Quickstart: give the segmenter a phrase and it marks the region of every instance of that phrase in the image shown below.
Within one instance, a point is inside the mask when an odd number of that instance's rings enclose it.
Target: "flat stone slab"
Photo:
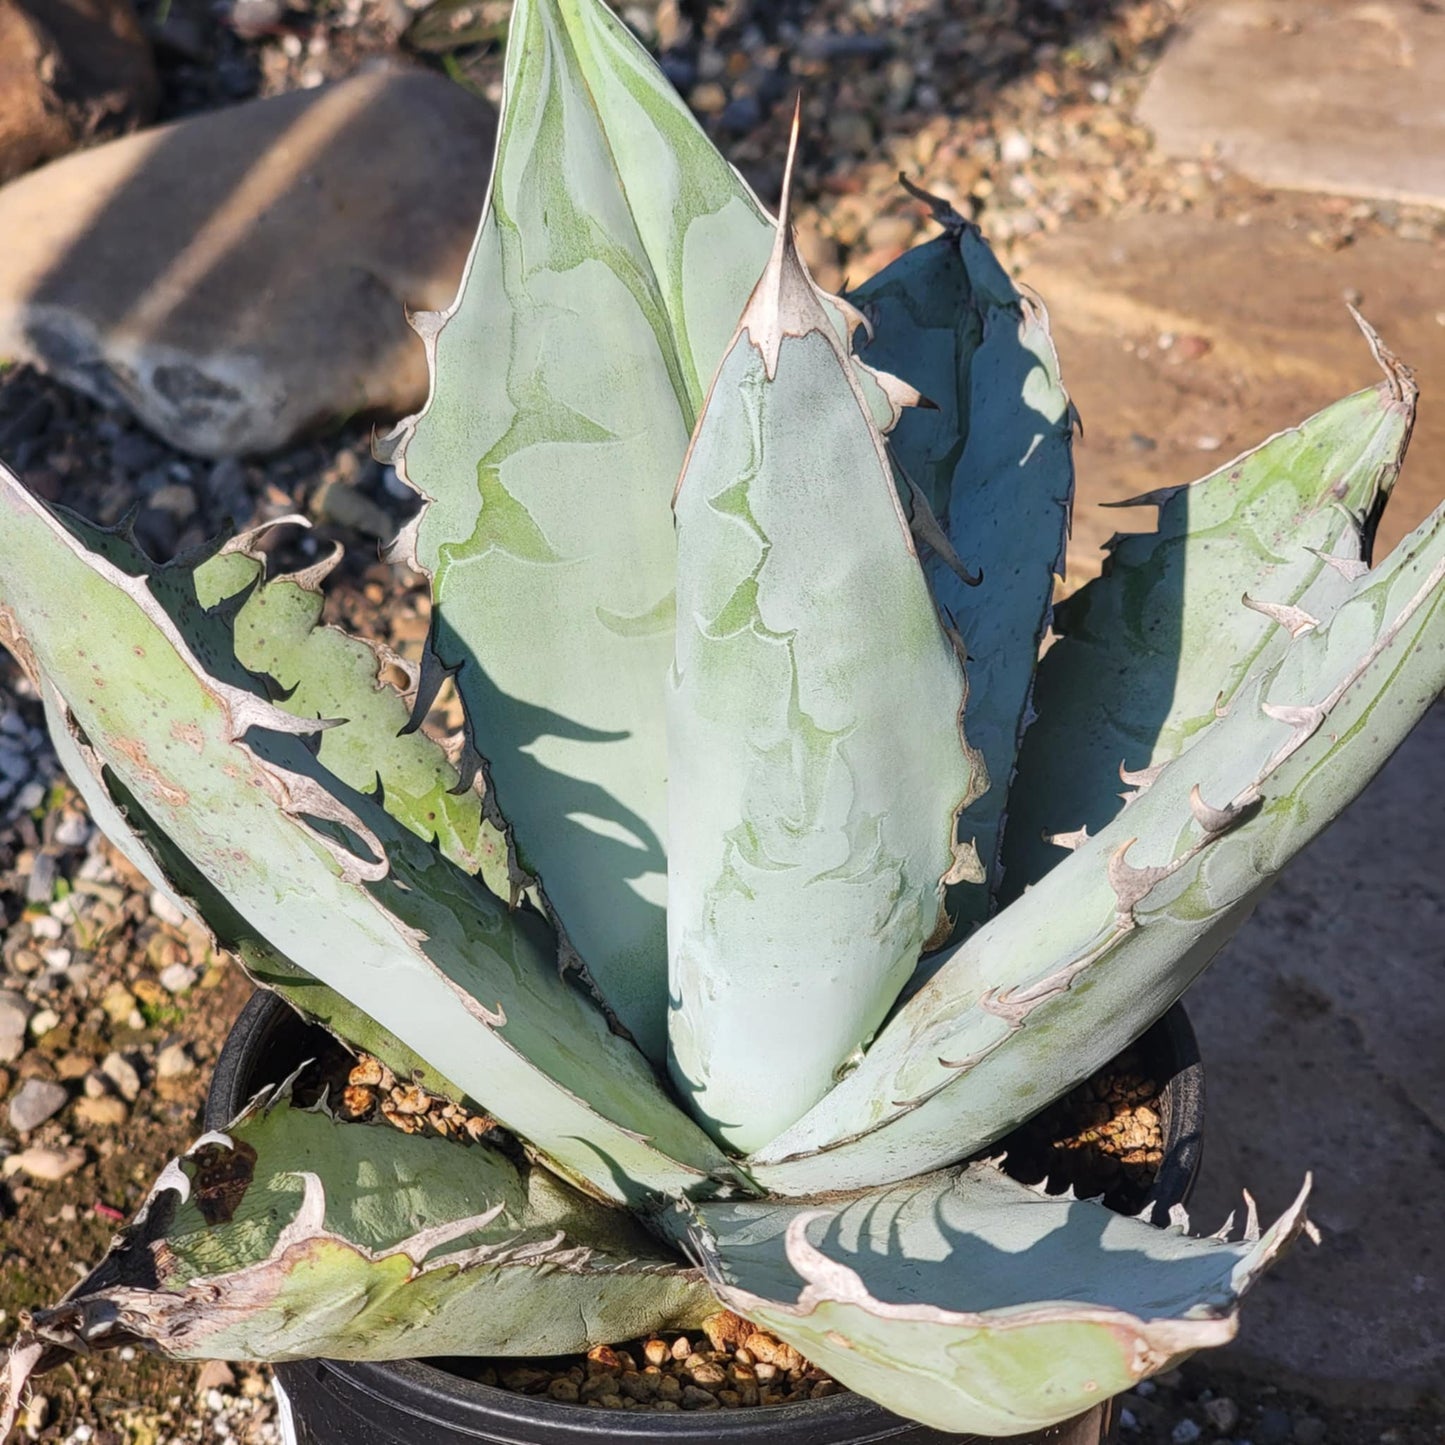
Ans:
[[[1031,256],[1021,276],[1047,303],[1066,385],[1082,415],[1084,434],[1075,446],[1080,488],[1069,560],[1071,585],[1099,570],[1101,545],[1114,531],[1152,529],[1154,515],[1146,510],[1103,510],[1096,504],[1195,479],[1379,377],[1379,370],[1344,304],[1348,294],[1394,352],[1415,370],[1421,391],[1420,410],[1409,454],[1379,534],[1378,548],[1387,549],[1445,499],[1445,250],[1435,243],[1366,236],[1337,252],[1322,251],[1297,230],[1192,216],[1145,216],[1079,224],[1046,241]]]
[[[1245,1300],[1240,1337],[1211,1361],[1309,1391],[1332,1402],[1414,1405],[1445,1381],[1445,1045],[1445,893],[1440,882],[1445,833],[1445,708],[1438,704],[1351,809],[1291,865],[1252,919],[1186,997],[1206,1064],[1206,1145],[1202,1177],[1190,1210],[1196,1227],[1212,1231],[1250,1188],[1265,1214],[1286,1206],[1307,1171],[1315,1171],[1312,1215],[1323,1235],[1321,1248],[1304,1241]]]
[[[483,206],[495,134],[495,111],[458,85],[420,71],[370,71],[334,86],[287,94],[191,118],[64,158],[0,190],[0,357],[31,360],[107,404],[125,406],[174,446],[209,457],[268,451],[341,418],[370,413],[394,420],[423,402],[428,384],[423,347],[407,326],[405,312],[450,305]]]
[[[1184,19],[1148,84],[1136,113],[1168,154],[1194,158],[1211,148],[1227,166],[1266,185],[1445,206],[1445,10],[1407,0],[1371,0],[1367,3],[1303,3],[1299,0],[1205,0]]]

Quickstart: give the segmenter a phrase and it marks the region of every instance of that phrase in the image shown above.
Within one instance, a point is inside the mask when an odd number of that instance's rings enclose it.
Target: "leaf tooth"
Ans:
[[[272,580],[276,582],[289,582],[308,592],[319,593],[324,582],[334,571],[344,557],[346,549],[344,542],[335,541],[326,555],[307,566],[294,571],[280,574]]]
[[[260,541],[273,531],[286,526],[295,526],[308,531],[312,529],[312,521],[302,513],[290,513],[265,520],[230,537],[219,548],[218,555],[229,555],[239,553],[264,562],[264,556],[259,547]]]
[[[407,323],[423,342],[429,344],[438,336],[448,318],[448,313],[440,310],[408,310],[405,314]]]
[[[504,1213],[505,1204],[498,1203],[480,1214],[427,1227],[376,1255],[379,1259],[402,1253],[417,1267],[424,1265],[430,1255],[443,1246],[487,1227]]]
[[[971,228],[972,224],[959,213],[951,203],[944,198],[928,191],[911,180],[904,172],[900,171],[897,180],[909,194],[929,207],[932,219],[950,233],[958,234]]]
[[[1171,869],[1159,866],[1135,866],[1127,862],[1126,853],[1139,841],[1136,837],[1125,840],[1110,856],[1107,866],[1108,881],[1115,894],[1117,916],[1121,925],[1135,926],[1134,910],[1148,895],[1157,884],[1170,875]]]
[[[1052,833],[1046,832],[1042,834],[1044,841],[1070,851],[1075,851],[1090,839],[1090,834],[1086,825],[1074,830]]]
[[[1246,1219],[1243,1232],[1243,1240],[1248,1243],[1254,1243],[1258,1241],[1261,1233],[1257,1204],[1254,1198],[1248,1190],[1243,1190],[1243,1196],[1246,1207]]]
[[[297,1171],[303,1183],[302,1201],[296,1213],[280,1232],[271,1251],[271,1259],[281,1259],[291,1247],[301,1244],[324,1233],[326,1202],[325,1190],[319,1175],[312,1171]]]
[[[947,873],[943,875],[942,882],[946,885],[965,883],[983,884],[988,878],[974,839],[964,841],[955,841],[952,845],[953,862]]]
[[[1124,509],[1151,506],[1162,507],[1171,501],[1174,497],[1188,489],[1194,483],[1185,483],[1153,489],[1125,498],[1098,503],[1099,506],[1114,509]]]
[[[1212,836],[1222,834],[1239,822],[1255,795],[1251,792],[1243,793],[1240,799],[1233,800],[1223,808],[1217,808],[1205,802],[1202,796],[1200,785],[1196,783],[1191,789],[1189,799],[1190,811],[1205,833]]]
[[[1246,592],[1241,599],[1244,606],[1271,619],[1287,630],[1292,641],[1319,627],[1319,619],[1297,605],[1276,603],[1254,599]]]
[[[1118,770],[1119,779],[1129,787],[1142,791],[1146,789],[1154,783],[1167,767],[1167,761],[1139,770],[1128,770],[1121,759]]]
[[[1235,1211],[1231,1211],[1219,1229],[1208,1238],[1221,1241],[1228,1241],[1234,1227],[1236,1216]]]
[[[983,572],[971,573],[959,557],[947,534],[938,520],[926,495],[895,459],[895,465],[909,488],[911,502],[909,524],[915,538],[930,548],[949,569],[968,587],[978,586],[983,580]]]
[[[1349,557],[1327,552],[1321,549],[1309,548],[1312,553],[1347,580],[1353,582],[1365,575],[1371,570],[1369,562],[1357,557]]]

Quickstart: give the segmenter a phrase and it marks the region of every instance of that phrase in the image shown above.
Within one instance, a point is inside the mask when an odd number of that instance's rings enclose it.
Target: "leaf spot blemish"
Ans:
[[[242,1140],[236,1140],[232,1149],[218,1143],[207,1143],[189,1157],[196,1167],[192,1178],[193,1200],[208,1225],[224,1224],[232,1219],[253,1179],[257,1154],[254,1147]]]

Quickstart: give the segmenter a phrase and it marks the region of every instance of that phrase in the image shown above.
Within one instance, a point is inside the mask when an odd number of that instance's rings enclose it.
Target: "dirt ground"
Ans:
[[[1138,87],[1176,16],[1164,2],[1059,4],[1038,0],[827,0],[821,4],[728,0],[699,32],[672,3],[624,6],[729,154],[765,197],[776,193],[792,95],[803,86],[805,122],[800,229],[823,284],[869,275],[926,230],[921,209],[896,187],[899,168],[916,174],[978,220],[1008,259],[1073,220],[1139,211],[1251,209],[1319,235],[1323,247],[1371,230],[1442,232],[1434,211],[1260,192],[1204,163],[1163,163],[1129,115]],[[64,1083],[68,1103],[23,1138],[0,1119],[0,1155],[49,1150],[63,1176],[46,1183],[6,1166],[0,1188],[0,1345],[23,1309],[62,1294],[141,1200],[158,1170],[197,1130],[208,1071],[250,986],[96,836],[43,739],[39,707],[10,659],[0,652],[0,986],[24,997],[31,1010],[21,1052],[0,1065],[0,1099],[31,1079]],[[427,627],[423,581],[378,560],[378,547],[413,504],[369,451],[369,427],[360,424],[270,458],[199,463],[29,370],[0,371],[0,448],[41,492],[108,523],[139,501],[141,540],[160,557],[202,538],[229,514],[243,522],[298,509],[317,519],[314,544],[346,540],[350,561],[332,582],[331,613],[415,656]],[[163,120],[344,76],[369,56],[400,51],[496,98],[506,4],[362,0],[289,7],[280,1],[149,0],[142,7],[162,71]],[[100,1356],[41,1379],[26,1422],[29,1439],[117,1445],[280,1440],[265,1371]],[[1199,1360],[1124,1399],[1120,1438],[1128,1445],[1190,1445],[1201,1439],[1283,1445],[1438,1445],[1445,1437],[1439,1410],[1319,1402]],[[367,505],[340,522],[326,510],[327,489],[340,479]]]

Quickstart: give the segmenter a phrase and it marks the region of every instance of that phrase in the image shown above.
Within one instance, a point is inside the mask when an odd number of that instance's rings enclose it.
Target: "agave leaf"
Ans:
[[[988,1166],[973,1166],[821,1207],[770,1203],[703,1205],[696,1213],[695,1247],[722,1302],[786,1340],[841,1382],[896,1412],[942,1431],[995,1438],[1042,1429],[1082,1412],[1203,1347],[1222,1344],[1234,1336],[1239,1298],[1303,1228],[1308,1183],[1286,1213],[1261,1237],[1256,1226],[1240,1242],[1190,1238],[1181,1225],[1162,1230],[1088,1202],[1034,1193]]]
[[[35,1311],[17,1339],[0,1393],[0,1436],[18,1398],[35,1345],[43,1351],[30,1368],[49,1369],[73,1353],[138,1343],[173,1358],[289,1360],[298,1358],[391,1359],[433,1355],[552,1355],[584,1350],[596,1341],[695,1326],[718,1308],[703,1277],[668,1260],[625,1213],[596,1204],[544,1171],[516,1164],[498,1149],[406,1134],[385,1125],[341,1124],[325,1112],[295,1108],[283,1091],[257,1099],[226,1131],[207,1133],[163,1172],[144,1205],[95,1270],[56,1306]]]
[[[426,409],[400,429],[404,475],[428,500],[410,539],[416,562],[434,577],[432,652],[456,677],[472,733],[486,754],[498,802],[586,968],[639,1044],[658,1062],[665,1056],[666,881],[663,683],[671,657],[675,549],[667,502],[706,384],[771,243],[772,223],[702,133],[651,60],[600,0],[518,0],[513,17],[498,147],[487,210],[454,308],[428,323],[434,387]]]
[[[644,1051],[660,1065],[666,1054],[666,823],[664,685],[672,654],[676,551],[667,504],[708,384],[771,245],[776,225],[708,139],[652,60],[601,0],[522,0],[514,7],[496,161],[486,210],[457,300],[447,312],[417,319],[432,364],[431,398],[394,436],[399,471],[427,501],[402,543],[412,563],[432,575],[435,606],[429,648],[434,673],[454,670],[473,742],[467,767],[487,767],[497,801],[575,956]],[[859,363],[855,375],[876,417],[890,425],[909,392]],[[846,336],[858,320],[850,308],[829,300],[834,325]]]
[[[514,901],[523,883],[512,865],[505,835],[488,813],[477,786],[463,787],[458,770],[438,743],[419,730],[408,730],[410,710],[406,697],[382,679],[383,668],[407,674],[414,690],[417,680],[414,668],[389,650],[330,626],[319,626],[324,600],[313,572],[256,581],[233,618],[235,658],[249,671],[270,676],[280,689],[277,705],[294,716],[345,720],[320,734],[318,757],[323,766],[350,787],[367,794],[378,789],[385,811],[413,832],[434,842],[441,853],[467,872],[479,874],[496,895]]]
[[[676,661],[668,691],[670,825],[669,924],[673,1079],[717,1135],[743,1150],[761,1144],[823,1096],[843,1063],[874,1031],[912,971],[922,946],[946,927],[941,882],[954,868],[954,821],[981,781],[960,733],[965,688],[960,660],[941,626],[897,499],[884,448],[839,338],[784,227],[719,371],[677,487],[678,616]]]
[[[49,733],[63,768],[84,799],[94,822],[155,889],[211,932],[217,946],[234,956],[254,981],[282,995],[302,1015],[322,1025],[349,1046],[377,1056],[400,1077],[412,1077],[431,1093],[462,1100],[466,1093],[377,1022],[272,948],[197,870],[107,769],[85,738],[63,698],[44,680],[39,678]],[[226,622],[222,614],[196,608],[198,599],[214,607],[253,586],[263,571],[253,533],[237,538],[195,569],[177,560],[161,569],[166,584],[159,588],[171,616],[195,648],[221,653],[212,630]],[[471,827],[462,800],[445,794],[443,818],[460,814],[461,824],[437,842],[458,864],[480,852],[486,873],[487,853],[467,847],[486,840],[486,827]],[[71,519],[79,537],[104,547],[109,558],[132,576],[143,576],[151,562],[125,538]],[[383,728],[368,740],[368,754],[379,761],[383,785],[390,774],[388,725],[405,719],[405,704],[393,694],[394,708],[375,705],[364,693],[373,690],[357,679],[366,715],[382,720]],[[324,734],[333,756],[352,752],[335,745],[358,728],[360,719],[352,719]],[[389,811],[416,801],[405,789],[390,788],[382,794]],[[413,758],[426,735],[416,735],[401,754]],[[439,775],[445,776],[440,750],[433,744]],[[257,628],[252,637],[263,640],[267,631]],[[277,579],[284,589],[292,580]]]
[[[1367,561],[1376,523],[1400,468],[1414,419],[1416,390],[1411,379],[1365,328],[1388,373],[1384,383],[1346,398],[1191,485],[1138,499],[1159,505],[1158,531],[1117,538],[1105,571],[1057,608],[1054,628],[1062,635],[1040,665],[1035,703],[1039,716],[1023,746],[1011,807],[1004,885],[1005,900],[1016,897],[1064,856],[1045,836],[1102,829],[1121,809],[1119,772],[1145,774],[1180,755],[1234,697],[1248,675],[1289,646],[1289,630],[1275,625],[1281,609],[1294,628],[1322,622],[1350,589],[1351,573]],[[1239,607],[1241,594],[1272,613]]]
[[[467,1099],[467,1093],[365,1013],[272,948],[186,858],[107,769],[86,742],[72,714],[52,688],[46,685],[45,707],[49,731],[62,766],[85,801],[93,821],[151,885],[211,933],[217,947],[234,956],[253,981],[281,995],[302,1016],[321,1025],[350,1048],[376,1056],[402,1078],[412,1078],[429,1092],[454,1100]]]
[[[973,843],[996,889],[1004,819],[1016,757],[1030,713],[1030,697],[1040,641],[1048,623],[1055,576],[1063,573],[1073,487],[1072,408],[1062,384],[1046,314],[1012,285],[979,232],[938,201],[934,210],[947,232],[906,254],[850,296],[873,324],[873,339],[860,349],[867,361],[903,378],[935,405],[906,411],[889,441],[906,479],[925,494],[953,556],[938,548],[926,555],[926,572],[941,607],[951,616],[968,649],[969,741],[980,753],[991,785],[961,819],[961,835]],[[988,914],[990,890],[961,885],[950,890],[949,907],[963,923],[976,922]],[[979,577],[960,576],[956,559],[979,566]]]
[[[711,1174],[728,1170],[720,1153],[668,1098],[643,1060],[555,970],[555,944],[536,915],[506,909],[485,887],[323,768],[299,738],[323,725],[298,719],[206,670],[148,586],[87,547],[60,519],[0,468],[0,630],[18,642],[32,669],[66,700],[91,748],[178,848],[275,951],[346,996],[565,1169],[615,1199],[709,1187]]]
[[[1163,1013],[1244,921],[1283,865],[1336,817],[1388,758],[1445,685],[1445,517],[1443,506],[1378,567],[1358,577],[1327,623],[1289,639],[1281,658],[1251,674],[1226,711],[1135,796],[1123,815],[1071,853],[1041,882],[954,949],[934,978],[895,1015],[861,1063],[810,1115],[761,1152],[748,1171],[767,1190],[797,1194],[906,1177],[966,1155],[999,1136],[1096,1069]]]

